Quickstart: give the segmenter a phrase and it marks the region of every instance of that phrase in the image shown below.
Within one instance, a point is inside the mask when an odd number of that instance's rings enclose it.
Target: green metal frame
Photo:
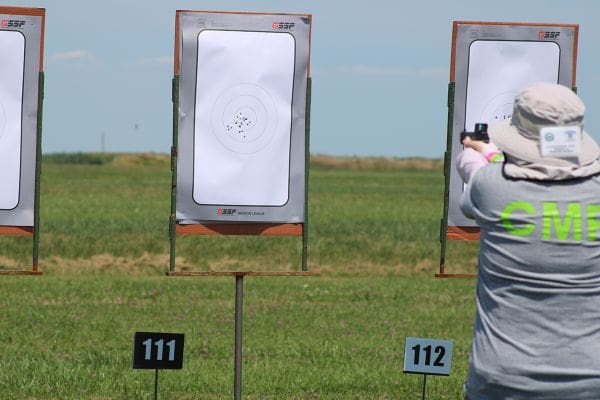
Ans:
[[[307,261],[308,257],[308,236],[309,220],[308,209],[309,205],[308,202],[309,180],[310,146],[310,128],[311,104],[312,78],[308,77],[307,82],[306,105],[305,130],[305,182],[304,205],[304,220],[302,232],[302,271],[304,272],[308,271]]]
[[[32,261],[32,268],[34,272],[38,271],[39,248],[40,236],[40,182],[42,170],[41,156],[42,152],[42,136],[43,114],[44,84],[44,72],[40,72],[38,79],[38,105],[37,120],[36,143],[36,157],[35,180],[34,207],[34,227],[33,238]]]
[[[171,205],[169,223],[170,256],[169,273],[175,273],[176,240],[176,211],[177,187],[178,126],[179,94],[179,87],[180,79],[179,75],[175,75],[172,82],[173,122],[173,144],[171,148]],[[308,258],[308,226],[309,228],[308,205],[309,175],[310,149],[310,128],[311,98],[312,80],[309,76],[307,80],[306,114],[305,121],[305,182],[304,205],[304,220],[302,232],[302,255],[301,268],[302,272],[307,272],[308,268],[307,264]]]
[[[445,259],[447,240],[447,227],[449,203],[450,170],[451,166],[452,145],[454,110],[455,82],[451,81],[448,85],[448,95],[447,104],[448,108],[447,127],[447,138],[446,151],[444,157],[444,180],[445,182],[444,197],[443,216],[441,220],[440,229],[440,242],[441,246],[440,253],[440,266],[439,273],[444,275],[445,263]]]
[[[171,171],[172,175],[171,192],[171,208],[169,222],[170,255],[170,265],[169,269],[170,273],[175,272],[176,230],[176,206],[177,184],[177,160],[178,138],[178,120],[179,98],[179,75],[175,75],[172,81],[173,122],[173,144],[171,148]]]

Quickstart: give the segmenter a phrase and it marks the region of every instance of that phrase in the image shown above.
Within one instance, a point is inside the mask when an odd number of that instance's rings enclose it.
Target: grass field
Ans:
[[[184,370],[160,372],[159,399],[223,399],[232,398],[234,278],[164,277],[168,264],[168,226],[170,173],[166,157],[154,156],[73,155],[45,157],[42,178],[40,267],[45,272],[43,277],[0,277],[0,339],[0,399],[152,399],[153,372],[130,369],[134,331],[184,332],[186,336]],[[440,163],[426,160],[335,159],[314,156],[310,180],[310,215],[309,269],[320,274],[316,277],[249,277],[245,279],[244,352],[244,399],[418,399],[421,394],[421,376],[401,374],[405,336],[431,337],[455,341],[452,376],[428,378],[428,399],[461,399],[474,316],[474,280],[435,280],[439,255],[438,231],[442,208],[443,180]],[[237,237],[179,237],[177,241],[178,270],[299,270],[301,242],[299,238]],[[2,237],[0,241],[0,264],[7,268],[26,267],[30,264],[31,239]],[[449,272],[474,272],[477,247],[472,243],[449,243],[447,262]]]

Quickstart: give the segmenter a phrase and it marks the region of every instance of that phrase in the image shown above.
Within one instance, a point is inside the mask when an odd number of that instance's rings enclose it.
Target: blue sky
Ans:
[[[600,141],[600,25],[597,21],[600,11],[600,2],[589,0],[567,2],[563,0],[507,0],[500,2],[480,0],[456,1],[376,1],[367,2],[332,0],[310,1],[257,1],[78,0],[14,1],[7,5],[42,7],[47,9],[45,59],[46,85],[43,152],[82,151],[100,151],[103,131],[106,151],[130,152],[145,151],[168,152],[171,144],[172,113],[170,91],[171,87],[175,9],[229,11],[300,12],[313,14],[311,69],[313,79],[311,152],[336,155],[414,156],[441,157],[445,149],[446,107],[452,20],[577,23],[580,27],[577,78],[580,95],[587,105],[586,130]]]

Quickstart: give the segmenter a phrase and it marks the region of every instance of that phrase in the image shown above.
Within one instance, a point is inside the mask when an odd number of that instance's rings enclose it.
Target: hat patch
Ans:
[[[581,154],[582,127],[578,125],[573,126],[556,126],[542,127],[540,131],[540,148],[542,157],[567,158],[572,158],[577,157]]]

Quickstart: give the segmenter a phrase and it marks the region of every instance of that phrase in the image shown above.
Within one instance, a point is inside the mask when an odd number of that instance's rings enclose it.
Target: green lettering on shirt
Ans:
[[[514,226],[511,220],[511,214],[517,210],[521,210],[526,213],[531,215],[536,213],[535,207],[531,203],[524,201],[513,201],[507,205],[504,209],[501,214],[501,220],[502,226],[506,229],[508,233],[518,236],[527,236],[531,234],[535,229],[535,224],[531,223],[526,224],[519,228]]]
[[[587,214],[588,236],[589,241],[596,241],[597,232],[600,228],[600,222],[597,218],[598,214],[600,214],[600,205],[592,204],[587,205]]]
[[[572,227],[573,225],[573,240],[581,240],[581,205],[578,203],[568,203],[566,214],[562,220],[556,202],[543,202],[543,216],[542,239],[545,240],[550,240],[552,232],[552,225],[554,224],[557,240],[567,240]]]

